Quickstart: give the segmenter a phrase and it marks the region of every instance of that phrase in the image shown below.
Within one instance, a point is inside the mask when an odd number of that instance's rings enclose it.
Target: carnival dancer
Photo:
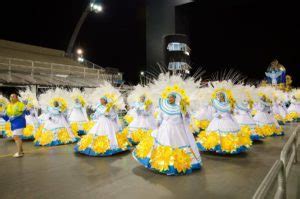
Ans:
[[[108,156],[125,151],[130,150],[130,144],[127,138],[126,132],[122,132],[121,127],[118,122],[118,116],[117,111],[124,109],[125,105],[120,91],[107,82],[105,82],[97,88],[95,90],[90,97],[93,101],[93,105],[97,104],[95,108],[94,118],[96,118],[96,122],[89,132],[82,137],[75,147],[75,152],[76,152],[90,156]]]
[[[273,87],[258,87],[257,90],[259,97],[259,99],[255,105],[256,113],[253,119],[255,120],[257,124],[260,128],[262,132],[265,136],[275,136],[284,135],[283,130],[282,132],[282,127],[280,127],[274,116],[274,115],[272,111],[272,99],[274,91]]]
[[[273,113],[275,118],[278,122],[280,125],[284,125],[286,122],[290,122],[294,119],[292,118],[288,118],[288,113],[287,109],[285,105],[285,101],[287,101],[286,96],[286,95],[283,91],[279,90],[277,90],[273,93],[274,97],[274,102],[272,108]]]
[[[91,128],[93,126],[93,122],[90,122],[87,115],[86,110],[86,101],[82,92],[78,89],[73,89],[73,90],[70,94],[73,100],[69,103],[73,105],[71,105],[71,109],[68,113],[68,120],[70,123],[71,128],[73,132],[73,134],[81,136],[86,134]]]
[[[22,137],[24,128],[26,127],[26,121],[25,119],[26,109],[25,105],[21,102],[20,103],[18,96],[14,93],[10,95],[10,103],[7,105],[6,109],[6,113],[1,115],[1,116],[5,121],[9,121],[11,125],[11,131],[15,142],[17,147],[17,152],[12,156],[15,157],[21,157],[24,155],[23,148]]]
[[[10,123],[5,121],[1,116],[0,119],[0,136],[2,137],[6,137],[7,131],[10,131]],[[1,95],[0,96],[0,115],[5,115],[6,109],[6,108],[8,104],[9,103],[7,99]]]
[[[210,151],[215,152],[221,154],[237,154],[245,151],[249,149],[252,144],[250,137],[251,132],[249,128],[245,127],[240,128],[239,124],[237,123],[232,114],[235,106],[235,102],[234,97],[232,94],[232,89],[233,85],[231,81],[227,81],[219,81],[211,82],[210,87],[213,90],[211,98],[213,107],[216,109],[213,120],[210,123],[206,130],[200,133],[197,138],[197,145],[201,151]]]
[[[67,102],[68,100],[67,91],[57,88],[54,90],[48,90],[45,94],[41,94],[40,99],[39,99],[42,106],[45,106],[46,103],[48,107],[47,113],[47,117],[35,135],[35,142],[34,140],[36,146],[52,146],[68,144],[72,143],[77,142],[79,138],[73,134],[69,125],[66,118],[66,114],[68,106]]]
[[[150,88],[139,85],[137,85],[129,95],[127,99],[128,102],[131,106],[131,110],[133,110],[135,116],[133,120],[128,126],[128,127],[123,130],[128,130],[128,138],[131,143],[135,145],[139,143],[146,135],[146,134],[150,134],[152,130],[156,128],[156,125],[154,117],[152,101],[148,95],[147,94],[147,90],[149,93],[149,89]]]
[[[293,89],[291,92],[290,97],[290,101],[291,103],[289,107],[288,108],[288,117],[293,119],[294,122],[300,122],[300,89]]]
[[[200,169],[202,165],[202,161],[193,136],[189,126],[190,115],[189,114],[190,105],[197,100],[196,94],[199,84],[198,82],[194,82],[193,78],[184,79],[178,75],[161,74],[157,80],[151,85],[149,90],[154,93],[153,102],[157,101],[160,110],[158,116],[158,128],[152,132],[152,135],[144,138],[137,146],[133,153],[133,157],[141,164],[147,168],[163,174],[170,175],[188,174],[195,170]]]
[[[257,89],[253,86],[243,85],[235,85],[233,89],[234,96],[236,101],[235,111],[234,112],[234,116],[236,120],[239,124],[241,128],[245,127],[250,129],[251,131],[251,140],[253,141],[257,141],[262,139],[265,137],[259,126],[257,126],[257,125],[251,114],[254,102],[254,98],[255,100],[257,99],[257,95],[255,91]]]
[[[191,127],[194,134],[196,136],[202,131],[203,131],[206,129],[213,118],[214,112],[214,108],[212,107],[210,98],[211,94],[211,89],[204,87],[205,88],[200,88],[198,94],[199,108],[196,112],[192,113],[191,122]]]
[[[39,128],[38,113],[37,111],[39,107],[38,101],[36,97],[36,94],[31,91],[31,90],[27,88],[25,91],[20,91],[20,97],[23,102],[25,105],[28,112],[29,113],[25,115],[26,123],[26,128],[24,129],[22,139],[25,140],[33,140],[34,138],[34,136],[38,129]]]

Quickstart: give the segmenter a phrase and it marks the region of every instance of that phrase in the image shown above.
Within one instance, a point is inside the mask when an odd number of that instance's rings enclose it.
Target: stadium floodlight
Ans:
[[[93,12],[96,13],[102,12],[103,8],[100,4],[95,3],[96,0],[91,0],[87,5],[80,18],[76,25],[76,26],[70,39],[67,50],[67,55],[72,55],[73,49],[75,48],[73,48],[79,32],[83,24],[89,13]]]
[[[98,13],[102,11],[103,9],[103,8],[100,4],[90,3],[90,10],[96,13]]]
[[[76,52],[78,56],[79,55],[82,55],[83,54],[83,50],[80,48],[78,48]]]
[[[78,62],[84,62],[84,58],[83,57],[79,57],[77,58]]]

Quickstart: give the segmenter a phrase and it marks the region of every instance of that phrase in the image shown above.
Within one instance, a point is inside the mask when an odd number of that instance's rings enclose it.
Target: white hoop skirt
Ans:
[[[189,131],[188,124],[186,125],[182,119],[181,115],[169,115],[165,113],[161,113],[163,119],[161,124],[158,129],[153,131],[152,136],[147,136],[138,144],[136,148],[133,152],[133,157],[141,164],[147,168],[155,171],[161,173],[168,175],[172,175],[187,174],[192,172],[193,170],[200,169],[202,164],[200,155],[196,145],[195,141],[191,132]]]
[[[117,121],[104,116],[100,116],[95,124],[88,133],[87,135],[84,135],[74,148],[75,152],[81,153],[90,156],[108,156],[125,151],[130,150],[130,144],[127,138],[127,134],[125,131],[121,132],[120,131]]]
[[[249,128],[245,127],[240,128],[238,123],[237,123],[229,112],[221,112],[216,114],[214,118],[209,125],[206,130],[200,133],[197,138],[197,145],[200,151],[210,151],[215,152],[221,154],[237,154],[245,151],[249,149],[252,144],[251,137],[250,139],[251,132]]]
[[[66,121],[65,117],[61,114],[49,114],[49,116],[45,121],[43,125],[42,123],[35,136],[35,141],[34,141],[36,146],[52,146],[68,144],[72,143],[77,142],[79,138],[75,135],[72,132],[69,125]]]

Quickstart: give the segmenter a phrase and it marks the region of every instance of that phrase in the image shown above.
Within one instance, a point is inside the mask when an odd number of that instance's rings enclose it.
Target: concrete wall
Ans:
[[[163,44],[162,40],[165,35],[171,34],[175,34],[175,6],[187,3],[194,2],[193,0],[147,0],[146,27],[146,45],[147,63],[147,67],[153,66],[158,62],[163,63],[163,50],[162,48]]]

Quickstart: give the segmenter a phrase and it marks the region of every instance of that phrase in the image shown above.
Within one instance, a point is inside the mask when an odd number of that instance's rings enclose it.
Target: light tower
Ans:
[[[74,53],[72,53],[76,39],[83,24],[89,13],[94,12],[94,13],[98,13],[102,11],[103,9],[103,8],[100,4],[94,3],[97,1],[95,0],[91,0],[89,4],[87,5],[78,22],[74,30],[68,45],[67,52],[68,57]]]

